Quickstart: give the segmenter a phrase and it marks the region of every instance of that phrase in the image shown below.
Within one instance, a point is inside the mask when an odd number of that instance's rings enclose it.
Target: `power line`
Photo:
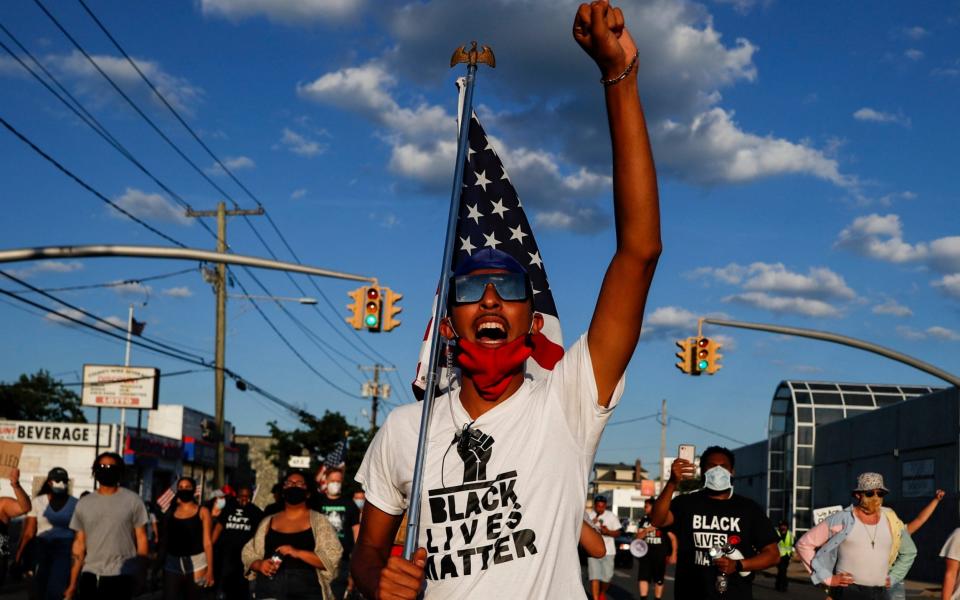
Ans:
[[[623,420],[608,424],[607,427],[625,424],[635,422],[646,420],[661,416],[659,412],[639,417],[628,419]]]
[[[244,193],[261,208],[264,208],[262,203],[235,175],[217,156],[143,72],[108,29],[83,0],[78,0],[85,11],[164,105],[201,147]],[[270,214],[264,211],[269,223],[298,265],[303,263],[277,225]],[[366,357],[371,358],[350,342],[342,332],[343,327],[335,327],[315,306],[314,308],[324,320],[341,338]],[[269,246],[249,219],[245,218],[252,231],[276,261],[277,256]],[[329,299],[312,278],[308,279],[318,293],[335,314],[339,314]],[[364,340],[354,331],[354,335],[372,352],[385,362],[390,362]],[[288,272],[288,278],[302,295],[307,295]],[[236,205],[236,201],[206,177],[205,178]],[[39,0],[34,1],[53,19],[52,15],[43,7]]]
[[[121,207],[91,186],[40,148],[14,127],[0,115],[0,123],[24,143],[79,185],[116,210],[153,233],[181,248],[186,248],[185,245],[142,220]]]
[[[94,289],[118,287],[134,284],[141,284],[148,281],[154,281],[168,278],[196,271],[196,268],[190,268],[169,273],[152,276],[136,278],[130,278],[118,281],[62,287],[52,288],[40,288],[40,291],[47,292],[53,292],[76,291]],[[26,289],[24,290],[15,290],[14,293],[34,293],[33,289]]]
[[[204,369],[190,369],[186,370],[160,373],[159,378],[161,379],[195,373],[208,372]],[[144,379],[153,379],[154,375],[145,375],[138,377],[132,377],[127,379],[117,380],[112,380],[111,383],[125,383],[143,380]],[[80,387],[98,385],[102,385],[99,383],[92,383],[86,384],[82,381],[78,382],[61,382],[61,385],[68,387]]]
[[[0,40],[0,46],[32,76],[72,112],[79,119],[83,122],[156,184],[182,206],[189,209],[191,205],[161,181],[134,156],[93,114],[89,112],[77,98],[71,94],[61,82],[4,26],[0,23],[0,28],[35,65],[53,82],[64,96],[55,90],[28,65],[7,46]],[[216,237],[216,235],[205,222],[200,224],[211,236]],[[69,98],[70,103],[63,97]]]
[[[254,384],[250,380],[227,368],[224,368],[224,373],[236,381],[243,383],[243,389],[250,389],[262,396],[295,413],[298,417],[305,414],[310,415],[307,411],[301,409]],[[217,368],[215,366],[203,361],[148,345],[137,339],[132,339],[128,342],[149,351],[164,355],[174,359],[193,364],[212,370]],[[64,314],[60,314],[64,319],[71,321],[77,325],[89,329],[98,334],[107,336],[127,342],[126,337],[99,328],[78,318]],[[4,295],[39,310],[43,314],[55,312],[52,308],[22,297],[8,290],[0,288],[0,294]]]
[[[669,419],[678,421],[694,428],[713,435],[732,441],[741,445],[745,445],[747,443],[727,435],[691,422],[682,418],[674,416],[670,416]]]
[[[127,328],[107,320],[63,300],[47,292],[33,286],[27,282],[8,273],[0,269],[0,275],[27,288],[32,292],[37,293],[66,307],[82,314],[108,327],[121,331],[126,335],[128,331]],[[203,357],[187,352],[180,348],[150,339],[143,336],[137,336],[142,339],[146,339],[151,343],[158,347],[163,348],[189,356],[202,361]],[[58,316],[65,317],[67,316],[59,311],[54,311]],[[11,292],[4,290],[5,293],[16,296],[17,292]]]

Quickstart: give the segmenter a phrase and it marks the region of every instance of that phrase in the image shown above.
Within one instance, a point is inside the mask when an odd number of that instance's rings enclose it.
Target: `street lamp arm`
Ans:
[[[298,264],[272,260],[257,257],[186,248],[151,246],[112,245],[84,245],[80,246],[57,246],[0,250],[0,263],[49,259],[104,257],[119,256],[164,259],[180,259],[239,265],[300,273],[309,275],[339,279],[368,282],[378,286],[377,278],[341,272]]]
[[[704,323],[727,327],[756,330],[821,340],[848,346],[874,353],[879,355],[913,367],[948,382],[954,386],[960,387],[960,377],[938,368],[930,364],[908,355],[873,343],[829,332],[807,329],[766,324],[726,320],[713,318],[700,318],[700,327]]]

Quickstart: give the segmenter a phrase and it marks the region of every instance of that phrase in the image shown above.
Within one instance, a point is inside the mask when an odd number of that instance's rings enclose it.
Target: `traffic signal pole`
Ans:
[[[702,333],[702,324],[709,324],[727,327],[755,330],[814,339],[840,344],[874,353],[915,368],[947,382],[956,387],[960,387],[960,377],[913,357],[873,343],[846,336],[824,331],[748,322],[726,320],[713,318],[701,318],[698,322],[698,336]]]

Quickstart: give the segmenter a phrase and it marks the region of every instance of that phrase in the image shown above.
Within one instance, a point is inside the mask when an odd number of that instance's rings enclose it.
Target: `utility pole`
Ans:
[[[225,344],[226,324],[227,272],[226,263],[221,262],[216,265],[216,272],[212,282],[216,296],[216,313],[215,384],[216,460],[216,470],[214,480],[214,486],[219,489],[225,484],[224,396],[225,392]],[[217,253],[227,254],[226,216],[257,216],[265,214],[263,208],[249,209],[226,210],[225,203],[220,200],[215,211],[196,211],[189,208],[185,214],[189,217],[217,217]]]
[[[359,366],[362,371],[373,371],[373,379],[363,384],[361,394],[363,396],[369,396],[372,402],[371,417],[371,431],[377,428],[377,417],[380,400],[388,398],[390,394],[390,384],[380,384],[379,378],[381,372],[386,372],[395,371],[396,369],[392,367],[385,367],[379,364],[371,366]]]
[[[662,405],[659,417],[661,428],[660,453],[660,469],[661,491],[666,481],[664,463],[666,455],[666,439],[667,417],[666,399],[662,399]]]

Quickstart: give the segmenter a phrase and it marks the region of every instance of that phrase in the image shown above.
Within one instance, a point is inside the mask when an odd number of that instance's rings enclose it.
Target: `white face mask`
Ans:
[[[333,481],[328,483],[326,488],[327,494],[333,496],[337,496],[341,493],[342,482]]]
[[[732,490],[731,473],[722,466],[718,465],[708,470],[704,474],[704,487],[710,490],[717,491],[723,491]]]
[[[363,499],[354,499],[354,502],[358,509],[362,510],[366,501]]]

